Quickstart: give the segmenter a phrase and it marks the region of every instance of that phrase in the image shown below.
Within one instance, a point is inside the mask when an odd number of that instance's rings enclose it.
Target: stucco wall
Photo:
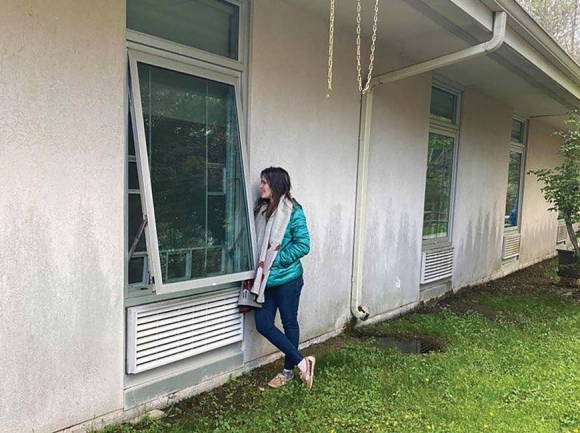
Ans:
[[[291,175],[295,197],[303,205],[311,235],[311,253],[303,260],[305,284],[302,293],[299,317],[302,328],[302,340],[312,338],[341,327],[349,315],[350,284],[354,211],[359,106],[355,75],[354,38],[338,30],[335,39],[333,93],[326,99],[327,28],[323,19],[280,0],[256,0],[253,6],[250,89],[249,97],[250,113],[249,123],[250,171],[253,177],[253,197],[256,198],[260,170],[271,165],[285,167]],[[262,354],[273,352],[272,346],[256,333],[252,319],[247,321],[246,332],[247,359],[252,359]]]
[[[367,216],[362,303],[373,315],[386,312],[416,301],[419,296],[419,287],[424,195],[425,188],[429,122],[429,109],[431,94],[431,73],[418,76],[378,87],[374,93],[369,164]],[[379,71],[391,70],[384,67]]]
[[[0,193],[0,364],[4,373],[0,382],[0,432],[49,432],[121,408],[123,359],[123,267],[124,145],[123,141],[124,81],[124,2],[105,0],[96,5],[90,2],[3,0],[0,25],[0,147],[2,166],[2,185]]]
[[[501,253],[509,158],[509,146],[512,111],[511,107],[471,89],[464,91],[462,119],[459,144],[453,236],[453,244],[456,249],[455,273],[453,279],[453,287],[462,287],[501,270]]]
[[[540,190],[543,185],[537,181],[536,176],[526,173],[523,195],[522,210],[522,235],[520,260],[524,262],[530,261],[540,256],[548,255],[554,251],[556,241],[557,223],[557,213],[546,211],[550,206],[545,200]],[[526,159],[526,171],[544,168],[551,168],[559,164],[560,159],[558,151],[562,139],[553,135],[554,129],[537,119],[532,119],[529,123]]]

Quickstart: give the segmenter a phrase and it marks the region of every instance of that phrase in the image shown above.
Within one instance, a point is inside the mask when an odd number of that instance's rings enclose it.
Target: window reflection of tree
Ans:
[[[508,227],[517,225],[517,212],[521,174],[521,162],[522,154],[518,152],[510,152],[510,157],[508,177],[507,195],[505,213],[505,226]]]
[[[454,138],[434,133],[429,133],[429,139],[428,162],[426,186],[424,224],[423,237],[443,237],[447,235],[449,219],[449,205],[450,197],[453,157],[453,150]]]
[[[242,163],[239,153],[238,131],[233,90],[232,86],[145,65],[140,65],[140,76],[143,110],[151,176],[158,240],[165,280],[173,280],[195,278],[232,271],[233,264],[223,263],[225,246],[234,242],[231,223],[235,218],[227,215],[227,209],[231,212],[242,208],[243,214],[236,217],[246,218],[245,206],[235,206],[230,203],[243,201],[243,192],[226,186],[242,183],[233,177],[242,173],[236,167]],[[242,251],[236,255],[247,255],[248,245],[235,246]],[[237,224],[238,228],[247,232],[246,224]],[[240,243],[247,244],[247,235]]]

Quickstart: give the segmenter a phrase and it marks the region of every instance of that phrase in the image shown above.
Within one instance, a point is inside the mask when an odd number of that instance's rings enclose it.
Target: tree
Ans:
[[[580,63],[580,29],[578,25],[580,20],[580,0],[517,0],[520,4],[576,61]]]
[[[555,133],[565,140],[560,149],[562,163],[553,169],[541,169],[529,172],[539,178],[544,184],[542,191],[546,200],[553,206],[549,209],[558,212],[566,225],[569,236],[574,248],[576,258],[580,261],[580,250],[576,233],[573,226],[580,221],[580,111],[576,110],[572,112],[566,122],[569,129]]]

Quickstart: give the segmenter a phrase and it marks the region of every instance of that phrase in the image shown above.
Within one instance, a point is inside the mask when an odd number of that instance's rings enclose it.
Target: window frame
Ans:
[[[507,189],[509,182],[509,159],[512,152],[521,154],[521,161],[518,192],[517,222],[516,226],[505,227],[505,222],[505,209],[503,214],[504,222],[504,234],[511,234],[521,232],[521,227],[523,203],[523,196],[526,167],[526,152],[528,137],[528,128],[529,122],[527,118],[515,112],[512,116],[512,122],[515,120],[523,123],[523,130],[522,143],[512,140],[511,135],[511,123],[510,126],[510,133],[509,140],[510,142],[508,156],[508,176],[506,182],[506,196],[505,200],[507,201]]]
[[[163,282],[152,189],[143,116],[138,70],[138,63],[143,63],[202,78],[219,82],[233,86],[236,100],[242,169],[246,191],[246,201],[251,243],[250,247],[251,251],[250,256],[251,263],[255,262],[255,245],[256,239],[254,226],[252,222],[253,208],[251,203],[245,128],[245,123],[243,114],[241,88],[241,73],[233,70],[221,70],[213,65],[208,65],[193,59],[175,60],[172,55],[160,56],[141,51],[128,49],[129,65],[129,78],[131,94],[130,106],[133,129],[138,172],[141,185],[141,202],[143,215],[147,220],[147,225],[144,232],[146,237],[150,272],[151,276],[149,285],[152,292],[159,295],[188,291],[194,293],[205,291],[210,287],[241,281],[253,277],[254,269],[237,273],[169,283]]]
[[[241,78],[241,103],[238,107],[238,118],[243,117],[243,122],[239,122],[243,169],[246,177],[246,192],[248,200],[251,194],[247,185],[249,181],[247,177],[248,162],[243,159],[247,149],[247,108],[249,79],[248,78],[249,40],[251,9],[250,0],[224,0],[239,7],[238,38],[238,56],[237,60],[151,35],[126,28],[126,49],[150,54],[167,59],[173,60],[213,71],[229,74]],[[128,279],[129,265],[128,250],[133,240],[127,240],[129,228],[129,223],[126,216],[125,221],[125,267],[125,306],[132,306],[210,291],[231,287],[234,283],[218,284],[207,287],[165,294],[156,293],[153,286],[146,280],[138,283],[129,284]],[[127,109],[124,116],[125,124],[125,143],[128,143],[129,126],[130,92],[129,68],[127,67],[124,74],[126,89],[124,104]],[[125,199],[124,203],[125,215],[129,213],[128,190],[128,168],[130,159],[126,149],[125,154]],[[145,256],[144,275],[149,275],[149,266],[151,258],[147,253],[140,254]],[[255,245],[252,245],[253,255],[252,260],[256,261]],[[250,230],[254,230],[253,225],[250,221]],[[143,236],[147,237],[147,230],[144,230]],[[139,254],[135,253],[133,258]],[[143,199],[141,203],[144,206]]]
[[[432,80],[431,89],[437,88],[448,93],[452,94],[456,97],[453,117],[453,122],[451,123],[431,118],[431,105],[429,105],[429,125],[428,134],[432,133],[445,136],[452,137],[454,142],[451,183],[449,202],[449,217],[447,235],[446,237],[426,239],[423,238],[425,207],[424,209],[428,165],[426,163],[425,180],[425,189],[423,198],[422,227],[422,251],[452,246],[455,202],[459,139],[460,139],[460,123],[462,104],[462,94],[460,90],[438,80]],[[427,143],[427,155],[428,151],[429,142]]]
[[[150,47],[169,52],[173,52],[182,56],[200,60],[204,62],[222,66],[227,68],[244,72],[246,68],[248,53],[248,38],[245,36],[249,34],[249,6],[247,1],[239,0],[223,0],[239,8],[238,39],[238,53],[237,60],[223,56],[200,49],[185,45],[141,32],[126,28],[126,39],[128,43],[128,48],[137,48]]]

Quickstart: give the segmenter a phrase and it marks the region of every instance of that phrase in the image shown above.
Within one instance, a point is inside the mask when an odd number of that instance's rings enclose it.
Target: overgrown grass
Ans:
[[[522,273],[515,280],[514,291],[495,289],[506,285],[506,281],[486,285],[484,290],[474,290],[457,298],[492,308],[496,314],[491,320],[475,312],[454,310],[452,300],[434,310],[425,310],[365,329],[365,333],[384,334],[429,335],[445,342],[445,351],[423,355],[405,355],[393,349],[381,349],[372,340],[342,336],[329,352],[318,355],[315,385],[310,393],[296,380],[280,390],[261,390],[257,371],[235,379],[223,387],[171,408],[167,420],[105,429],[109,433],[129,432],[170,433],[228,431],[251,432],[489,432],[580,432],[580,304],[553,291],[532,290],[526,295],[526,275]],[[543,284],[552,284],[547,273]],[[531,281],[538,288],[538,280]],[[549,264],[543,272],[549,273]]]

